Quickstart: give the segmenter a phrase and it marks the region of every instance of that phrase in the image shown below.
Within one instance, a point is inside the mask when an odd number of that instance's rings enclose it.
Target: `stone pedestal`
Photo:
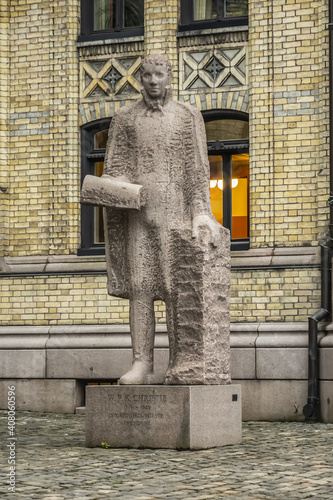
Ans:
[[[154,385],[156,386],[88,386],[86,393],[86,447],[97,447],[104,443],[113,448],[160,448],[183,449],[202,449],[239,443],[241,439],[242,426],[241,411],[241,385],[179,386]]]

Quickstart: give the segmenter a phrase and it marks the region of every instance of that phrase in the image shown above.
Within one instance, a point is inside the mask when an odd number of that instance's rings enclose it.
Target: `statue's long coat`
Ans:
[[[132,288],[128,246],[137,244],[131,235],[131,218],[135,218],[148,234],[152,234],[151,242],[147,242],[146,252],[150,253],[152,271],[161,245],[153,236],[159,233],[163,234],[161,241],[165,241],[171,233],[180,232],[190,234],[193,216],[200,214],[211,215],[209,188],[209,168],[204,123],[200,112],[194,107],[170,99],[159,109],[152,110],[143,99],[118,110],[111,123],[105,157],[104,174],[144,186],[147,190],[147,204],[138,212],[107,208],[104,213],[109,294],[130,299]],[[153,283],[151,292],[155,298],[164,299],[162,282],[157,277]]]

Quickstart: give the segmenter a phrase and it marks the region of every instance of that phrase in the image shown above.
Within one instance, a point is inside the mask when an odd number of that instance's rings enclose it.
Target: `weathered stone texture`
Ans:
[[[165,301],[170,350],[170,361],[165,380],[166,384],[217,384],[230,383],[229,343],[230,271],[230,234],[214,218],[211,212],[209,190],[209,166],[204,125],[200,114],[194,107],[171,100],[171,66],[167,58],[159,54],[145,57],[140,67],[143,99],[124,108],[116,115],[111,125],[107,144],[103,176],[97,181],[101,188],[96,191],[96,181],[90,176],[84,186],[82,199],[86,201],[89,190],[98,205],[107,206],[105,228],[107,267],[109,282],[109,294],[130,299],[130,322],[133,351],[133,368],[119,380],[120,384],[150,384],[153,370],[153,348],[155,335],[153,301],[160,298]],[[141,186],[146,191],[144,206],[128,205],[126,193]],[[119,194],[122,190],[123,198],[119,203]],[[106,199],[106,190],[111,195]],[[120,181],[122,188],[117,190]]]
[[[230,273],[229,250],[229,231],[221,229],[220,237],[216,248],[206,245],[202,245],[191,240],[191,234],[175,235],[173,240],[175,260],[172,264],[172,274],[174,278],[173,293],[176,298],[176,307],[178,312],[173,336],[173,345],[176,355],[175,363],[170,369],[166,378],[166,384],[213,384],[230,383]]]
[[[86,394],[87,398],[86,415],[86,447],[93,447],[100,446],[103,442],[114,448],[165,448],[188,449],[203,449],[237,443],[241,441],[242,433],[241,410],[241,393],[239,385],[201,387],[203,386],[177,386],[176,387],[156,386],[127,387],[121,386],[97,387],[88,387]]]

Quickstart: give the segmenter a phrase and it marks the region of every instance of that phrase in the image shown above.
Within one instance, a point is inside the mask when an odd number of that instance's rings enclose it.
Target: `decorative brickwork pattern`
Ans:
[[[180,90],[188,90],[204,88],[213,89],[230,86],[242,86],[246,84],[246,51],[245,47],[220,50],[216,49],[212,49],[208,51],[194,52],[182,52],[180,64]]]
[[[198,93],[187,95],[179,95],[179,101],[187,102],[197,107],[200,111],[213,110],[219,110],[224,109],[241,111],[247,113],[249,106],[249,96],[247,90],[230,90],[230,91],[207,93]]]
[[[186,36],[182,34],[179,38],[179,100],[190,103],[202,111],[211,110],[232,110],[241,111],[245,113],[249,112],[248,73],[248,34],[247,27],[236,27],[231,29],[222,29],[208,34],[200,33],[196,35],[192,33]]]
[[[104,61],[85,61],[81,63],[81,98],[110,97],[114,97],[119,96],[128,98],[129,95],[140,96],[140,87],[141,89],[139,69],[141,61],[141,57],[130,58],[117,58]]]

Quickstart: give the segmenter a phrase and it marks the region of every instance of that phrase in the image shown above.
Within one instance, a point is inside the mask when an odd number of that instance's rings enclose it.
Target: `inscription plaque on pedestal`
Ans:
[[[201,386],[159,386],[88,386],[86,394],[86,447],[96,447],[105,442],[111,447],[194,449],[202,449],[231,444],[235,444],[241,441],[241,385]]]

